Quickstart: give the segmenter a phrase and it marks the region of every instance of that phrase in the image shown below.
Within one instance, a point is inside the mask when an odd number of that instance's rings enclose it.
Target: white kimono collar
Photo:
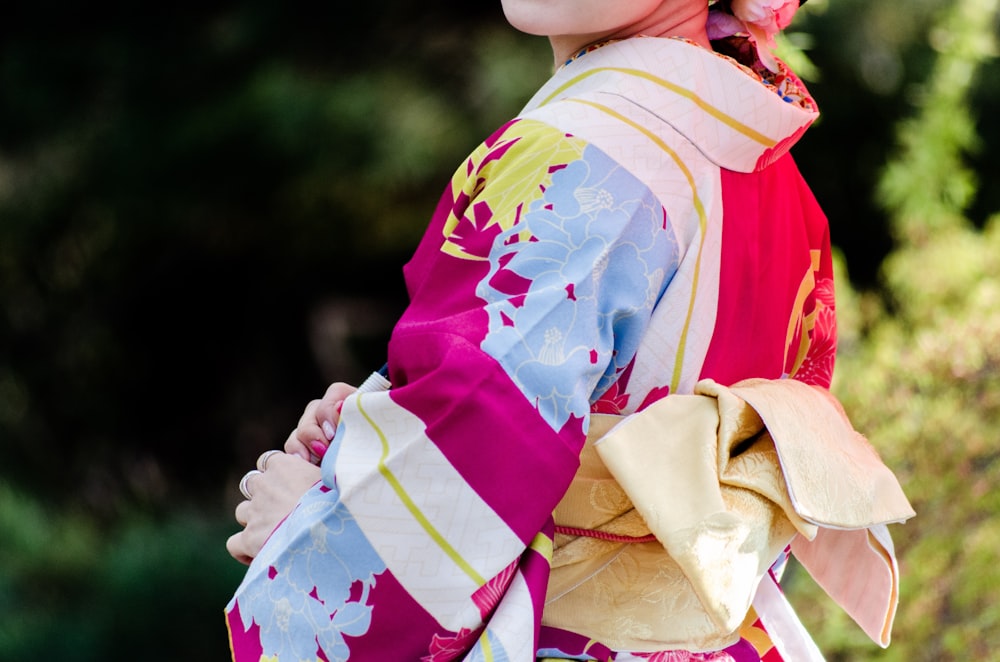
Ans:
[[[649,114],[651,128],[664,122],[680,133],[711,161],[720,167],[739,172],[751,172],[762,169],[787,152],[818,116],[816,105],[800,80],[782,63],[778,77],[780,88],[765,83],[749,69],[733,60],[684,39],[632,38],[609,43],[563,66],[531,99],[521,113],[568,98],[609,95],[638,106]],[[789,102],[782,97],[778,89],[793,89],[798,100]]]

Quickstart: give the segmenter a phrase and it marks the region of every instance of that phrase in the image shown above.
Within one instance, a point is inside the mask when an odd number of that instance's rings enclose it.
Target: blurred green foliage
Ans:
[[[388,327],[404,300],[399,272],[452,170],[473,146],[516,111],[550,72],[548,44],[507,28],[496,3],[424,2],[316,6],[260,0],[189,8],[40,2],[7,7],[0,28],[0,314],[0,660],[224,659],[222,608],[243,573],[225,552],[237,479],[261,451],[281,444],[305,403],[333,380],[356,380],[381,361]],[[1000,410],[1000,186],[1000,166],[992,156],[1000,146],[996,0],[910,0],[905,5],[864,0],[810,0],[787,36],[785,51],[808,80],[825,114],[796,149],[796,159],[828,214],[846,274],[840,279],[841,356],[835,388],[856,422],[898,472],[920,516],[895,530],[905,580],[893,647],[880,653],[807,581],[793,574],[792,595],[830,659],[987,660],[999,646],[1000,612],[989,592],[998,586],[997,426]]]
[[[232,529],[219,518],[208,518],[202,513],[178,511],[163,519],[135,513],[109,531],[101,530],[87,513],[74,509],[60,512],[0,483],[0,533],[4,540],[0,556],[0,660],[62,659],[84,662],[92,660],[196,660],[225,659],[228,648],[224,626],[220,628],[223,604],[242,576],[241,569],[220,546]]]
[[[919,516],[905,525],[892,527],[902,568],[901,602],[891,648],[878,653],[854,625],[810,583],[793,581],[792,601],[812,607],[801,610],[830,660],[994,660],[1000,653],[1000,607],[995,598],[1000,582],[1000,423],[1000,208],[978,228],[967,215],[980,185],[969,156],[985,146],[977,132],[972,100],[997,49],[998,0],[958,0],[941,13],[931,34],[937,58],[917,97],[916,113],[897,125],[897,149],[880,176],[878,191],[898,247],[881,263],[882,289],[856,293],[843,277],[838,295],[842,342],[834,387],[857,428],[866,433],[901,480]]]

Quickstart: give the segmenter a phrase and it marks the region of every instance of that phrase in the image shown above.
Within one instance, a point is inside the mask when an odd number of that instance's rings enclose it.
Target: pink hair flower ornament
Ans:
[[[778,73],[778,63],[772,52],[776,47],[775,36],[789,25],[804,0],[713,0],[709,3],[712,7],[707,25],[709,38],[715,40],[743,33],[748,35],[755,47],[761,63],[773,72]]]

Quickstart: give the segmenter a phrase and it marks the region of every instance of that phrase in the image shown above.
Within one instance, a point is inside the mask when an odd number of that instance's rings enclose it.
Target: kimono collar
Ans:
[[[609,43],[567,63],[531,99],[521,114],[569,98],[615,98],[643,109],[649,116],[650,128],[666,123],[692,143],[711,161],[720,167],[739,172],[753,172],[767,166],[789,150],[818,116],[816,104],[799,79],[781,62],[779,72],[767,81],[736,61],[683,39],[629,38]]]

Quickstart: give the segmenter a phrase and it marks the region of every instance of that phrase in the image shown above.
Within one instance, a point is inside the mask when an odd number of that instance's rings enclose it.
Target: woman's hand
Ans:
[[[341,407],[345,398],[356,391],[356,387],[339,382],[331,385],[321,399],[311,401],[306,407],[297,427],[290,435],[284,445],[285,452],[318,465],[334,436],[339,419]]]
[[[257,470],[249,472],[241,482],[240,487],[247,499],[236,506],[235,518],[245,529],[227,540],[227,549],[234,558],[247,565],[258,553],[275,528],[290,514],[300,499],[320,478],[320,469],[301,457],[277,451],[268,451],[259,458]]]

